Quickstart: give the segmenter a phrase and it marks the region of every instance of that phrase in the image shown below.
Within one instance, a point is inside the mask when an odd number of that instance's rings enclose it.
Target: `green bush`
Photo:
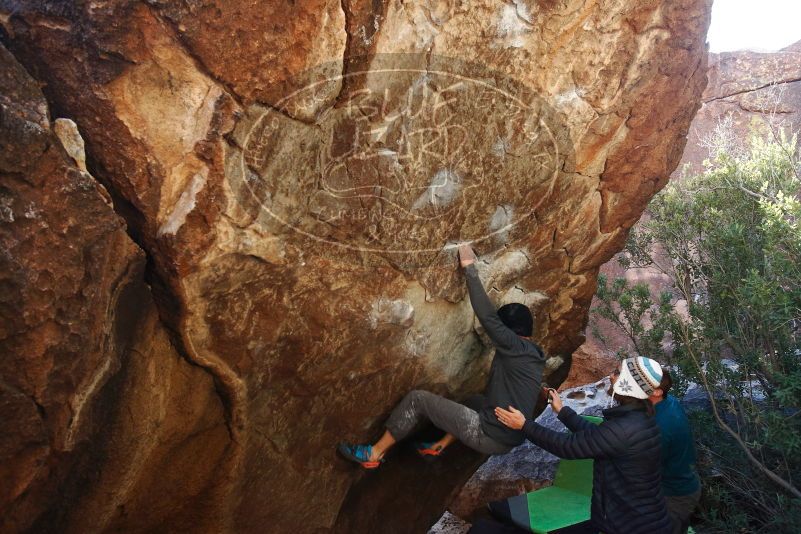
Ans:
[[[692,418],[701,457],[699,468],[705,487],[701,516],[706,530],[717,532],[801,532],[801,410],[801,204],[797,198],[801,189],[795,141],[782,136],[770,141],[755,138],[749,149],[737,154],[719,149],[702,174],[673,181],[651,201],[646,218],[631,232],[622,261],[624,266],[656,269],[668,277],[672,289],[654,298],[647,286],[599,277],[598,302],[593,315],[606,319],[625,332],[638,354],[652,356],[673,367],[679,394],[691,381],[704,386],[713,401],[713,414],[698,413]],[[618,355],[629,356],[625,348]]]

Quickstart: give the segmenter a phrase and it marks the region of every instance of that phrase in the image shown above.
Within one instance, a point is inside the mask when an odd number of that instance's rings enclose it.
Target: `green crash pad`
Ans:
[[[533,533],[544,534],[589,520],[590,516],[590,500],[592,492],[593,460],[589,459],[580,460],[560,460],[553,485],[542,489],[489,504],[493,514],[513,523],[517,526]],[[602,417],[582,416],[589,421],[599,425],[602,421]]]

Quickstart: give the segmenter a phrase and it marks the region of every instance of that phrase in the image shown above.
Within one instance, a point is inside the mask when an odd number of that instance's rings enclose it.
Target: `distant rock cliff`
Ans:
[[[801,41],[778,52],[764,53],[744,51],[709,54],[708,83],[703,95],[703,104],[691,124],[688,140],[680,165],[673,174],[673,179],[679,179],[682,173],[692,174],[702,172],[704,160],[710,157],[707,140],[718,130],[727,132],[729,138],[746,145],[752,133],[769,137],[778,136],[780,131],[790,134],[801,132]],[[615,257],[601,269],[609,278],[624,277],[633,283],[642,282],[651,286],[654,296],[664,289],[668,281],[662,274],[646,269],[624,270]],[[603,343],[591,336],[578,353],[589,362],[600,362],[608,368],[610,360],[604,353]],[[607,342],[607,348],[613,352],[619,346],[628,344],[626,338],[605,321],[600,321],[600,329]],[[576,376],[577,380],[569,382],[573,385],[585,382],[588,376]],[[577,368],[572,373],[582,373],[582,368]]]
[[[537,339],[549,353],[548,380],[555,385],[565,378],[573,351],[579,346],[599,267],[621,248],[629,228],[676,167],[706,82],[705,37],[711,0],[477,0],[473,2],[168,0],[88,2],[0,0],[0,38],[12,55],[3,52],[0,307],[3,319],[0,406],[7,431],[0,445],[3,480],[0,511],[3,532],[421,532],[439,517],[452,490],[468,477],[481,459],[465,451],[452,453],[435,475],[402,453],[368,478],[334,455],[339,439],[374,439],[391,407],[410,389],[421,386],[459,398],[484,387],[490,347],[475,324],[455,260],[453,243],[471,239],[482,256],[481,271],[495,301],[525,301],[536,314]]]
[[[677,173],[682,172],[685,163],[690,164],[685,172],[697,172],[702,169],[701,162],[709,156],[704,141],[719,125],[726,125],[736,137],[745,141],[752,130],[763,133],[776,132],[783,128],[789,133],[801,131],[801,41],[781,51],[770,53],[760,53],[747,51],[710,54],[708,72],[709,82],[703,96],[703,104],[691,125],[687,146]]]

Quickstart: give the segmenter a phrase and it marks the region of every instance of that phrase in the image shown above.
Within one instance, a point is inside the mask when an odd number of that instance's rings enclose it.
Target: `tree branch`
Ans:
[[[730,435],[737,443],[746,455],[749,461],[770,480],[797,498],[801,499],[801,492],[792,484],[785,480],[768,468],[754,456],[739,434],[732,429],[721,417],[711,388],[707,380],[705,372],[701,366],[690,344],[689,334],[687,330],[686,325],[683,321],[679,321],[680,327],[687,351],[698,369],[702,382],[704,388],[710,401],[713,411],[713,415],[720,427]]]

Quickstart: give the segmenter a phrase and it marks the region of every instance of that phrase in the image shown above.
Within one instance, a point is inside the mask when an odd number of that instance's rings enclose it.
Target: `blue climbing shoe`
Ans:
[[[370,457],[372,453],[372,445],[357,445],[344,442],[338,444],[337,450],[344,458],[360,464],[365,469],[377,469],[383,461],[383,458],[377,461],[370,461]]]

